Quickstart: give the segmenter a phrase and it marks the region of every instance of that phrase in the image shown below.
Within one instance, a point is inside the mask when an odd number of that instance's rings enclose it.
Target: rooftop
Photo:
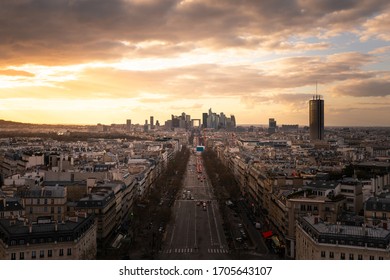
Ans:
[[[351,226],[339,224],[331,224],[323,222],[322,220],[315,216],[303,216],[298,219],[298,223],[304,231],[308,233],[315,240],[320,243],[336,244],[343,245],[365,247],[365,246],[369,247],[385,249],[390,245],[390,231],[382,228],[378,228],[362,226]]]
[[[94,224],[94,216],[88,216],[86,217],[78,217],[62,223],[44,223],[26,224],[24,221],[18,220],[0,219],[0,238],[5,243],[9,245],[22,245],[26,243],[37,243],[52,242],[56,241],[59,242],[72,241],[78,238]]]

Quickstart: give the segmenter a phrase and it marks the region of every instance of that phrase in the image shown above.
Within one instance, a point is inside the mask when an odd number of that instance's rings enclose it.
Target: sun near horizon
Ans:
[[[5,1],[1,2],[0,49],[0,119],[29,123],[70,124],[125,123],[127,118],[140,125],[151,116],[162,122],[184,112],[197,120],[211,107],[213,112],[236,116],[237,124],[267,124],[269,118],[275,118],[279,124],[308,125],[308,102],[316,93],[325,99],[325,126],[390,126],[390,53],[388,28],[390,21],[390,3],[386,1],[306,1],[239,1],[217,3],[205,0],[192,1],[122,0],[105,1],[99,0],[71,1],[59,0],[54,4],[50,1]]]

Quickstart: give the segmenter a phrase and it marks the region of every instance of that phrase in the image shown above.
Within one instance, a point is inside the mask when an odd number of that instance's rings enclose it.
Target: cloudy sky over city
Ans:
[[[279,124],[308,124],[308,102],[316,92],[325,99],[325,126],[347,125],[352,126],[390,126],[390,0],[272,0],[265,1],[235,0],[215,1],[207,0],[0,0],[0,119],[37,123],[67,123],[96,124],[125,123],[125,119],[132,119],[133,123],[142,123],[152,115],[162,123],[171,117],[185,112],[197,119],[210,108],[217,113],[234,114],[238,124],[266,124],[269,118],[275,118]]]

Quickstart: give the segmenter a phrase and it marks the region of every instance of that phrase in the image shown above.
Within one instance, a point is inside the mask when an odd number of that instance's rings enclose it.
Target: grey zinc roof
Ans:
[[[320,180],[316,181],[313,181],[308,184],[307,187],[321,189],[335,189],[339,184],[339,182],[335,181],[327,181]]]
[[[324,234],[350,236],[350,237],[355,236],[384,239],[390,236],[390,231],[382,228],[373,228],[367,227],[363,228],[362,226],[351,226],[325,223],[321,221],[315,223],[315,216],[307,216],[301,218],[305,220],[321,234]]]
[[[390,198],[386,198],[370,197],[365,203],[365,210],[372,211],[377,211],[390,212]]]
[[[2,200],[0,203],[0,212],[7,211],[19,211],[24,209],[22,205],[20,204],[18,200],[12,199],[6,199],[5,204],[5,208]]]

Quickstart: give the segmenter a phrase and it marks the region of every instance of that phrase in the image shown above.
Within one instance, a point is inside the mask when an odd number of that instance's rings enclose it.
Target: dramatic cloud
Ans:
[[[194,47],[206,47],[215,49],[236,47],[245,48],[285,49],[323,49],[330,45],[326,42],[307,42],[299,39],[329,33],[340,33],[363,23],[370,34],[380,28],[381,37],[386,36],[387,27],[379,25],[382,19],[377,17],[367,22],[367,17],[373,16],[389,6],[387,0],[342,1],[292,0],[262,1],[182,1],[168,0],[162,1],[86,0],[37,0],[25,1],[3,0],[0,5],[0,56],[2,63],[18,65],[28,63],[52,65],[57,64],[82,63],[93,60],[108,60],[139,56],[172,55],[182,53]],[[164,45],[141,46],[151,41],[159,41]]]
[[[363,25],[364,29],[361,33],[361,38],[364,42],[365,41],[372,37],[386,41],[390,41],[390,32],[389,34],[390,26],[390,11],[386,12],[388,13],[383,13],[374,17],[375,18],[368,19]]]
[[[363,80],[358,80],[356,81],[352,80],[345,83],[341,85],[337,85],[333,90],[338,94],[356,97],[384,97],[390,95],[390,76],[380,78],[374,78]]]
[[[0,5],[0,103],[3,107],[0,118],[30,117],[39,112],[58,107],[92,121],[104,122],[93,117],[100,108],[111,122],[128,118],[131,112],[143,119],[142,114],[178,114],[167,110],[187,111],[193,115],[198,111],[218,106],[218,110],[246,116],[239,119],[247,122],[257,119],[260,110],[265,120],[270,116],[280,119],[307,122],[307,102],[315,92],[316,82],[329,107],[342,111],[343,104],[357,104],[371,97],[381,98],[384,103],[389,101],[390,59],[389,55],[390,4],[389,0],[271,0],[265,1],[231,0],[221,1],[199,0],[1,0]],[[329,114],[339,114],[335,111],[328,110]],[[50,119],[45,111],[45,119]]]

